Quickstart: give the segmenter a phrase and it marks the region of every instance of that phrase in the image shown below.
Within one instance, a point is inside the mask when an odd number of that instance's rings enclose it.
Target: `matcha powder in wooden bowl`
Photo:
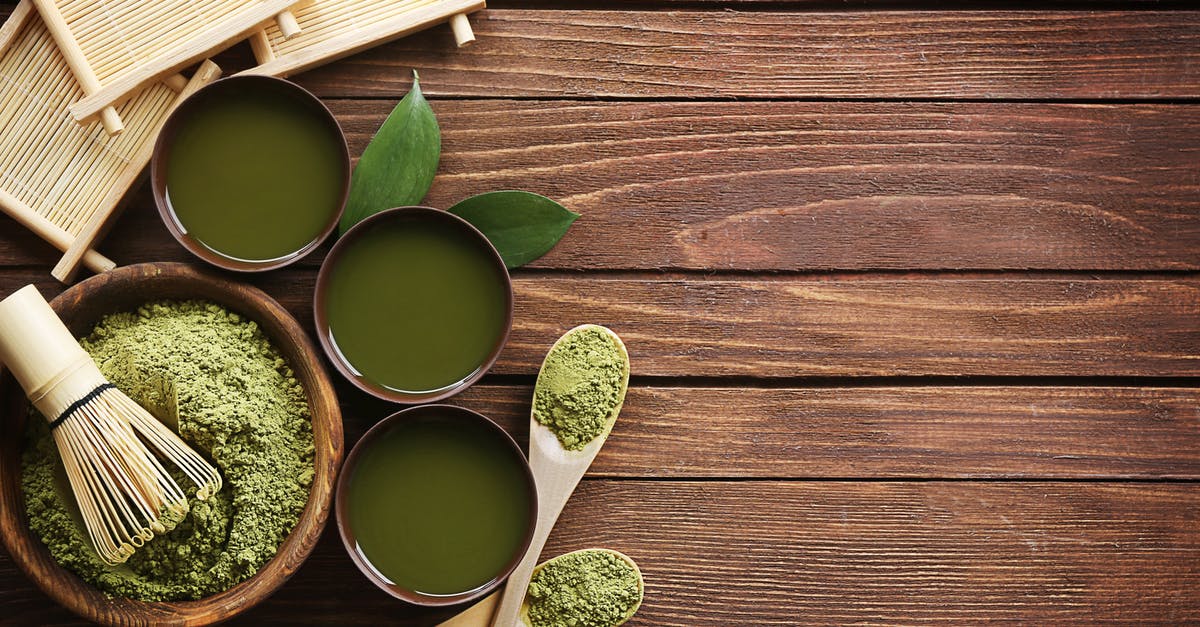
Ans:
[[[254,323],[215,304],[199,301],[161,301],[105,317],[81,343],[109,380],[169,425],[176,426],[183,439],[216,464],[224,479],[224,488],[209,500],[188,499],[191,511],[174,530],[145,544],[124,565],[108,567],[96,555],[81,523],[53,440],[44,419],[28,420],[22,482],[29,525],[59,563],[105,593],[146,601],[193,600],[221,592],[254,575],[272,557],[297,522],[308,499],[314,475],[314,448],[311,418],[304,390],[283,358]],[[180,473],[175,480],[191,494],[195,487]]]

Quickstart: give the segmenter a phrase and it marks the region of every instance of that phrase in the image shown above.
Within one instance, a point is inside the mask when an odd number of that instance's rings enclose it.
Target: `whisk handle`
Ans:
[[[0,302],[0,360],[12,373],[30,398],[37,402],[42,395],[77,369],[92,364],[91,360],[34,285],[27,285]]]

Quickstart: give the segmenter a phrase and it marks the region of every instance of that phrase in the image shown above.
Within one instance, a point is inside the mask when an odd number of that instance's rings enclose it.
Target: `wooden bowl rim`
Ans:
[[[0,499],[6,506],[0,509],[0,537],[16,565],[46,594],[81,617],[104,624],[207,625],[233,618],[268,597],[290,578],[310,554],[323,532],[333,501],[333,491],[343,452],[343,434],[340,406],[317,349],[297,321],[280,304],[256,287],[240,284],[181,263],[149,263],[123,267],[90,278],[70,288],[52,300],[50,305],[61,314],[115,285],[179,281],[208,290],[194,298],[212,300],[256,322],[283,353],[305,387],[314,429],[314,477],[308,501],[296,525],[272,558],[252,577],[221,593],[194,601],[148,602],[106,595],[57,563],[27,524],[20,480],[20,456],[24,421],[4,420],[0,430],[11,434],[0,442]],[[7,390],[17,398],[0,398],[0,414],[9,413],[14,404],[25,398],[10,374],[0,369],[0,394]],[[146,301],[172,296],[156,296],[148,291]],[[293,353],[303,363],[291,363]]]

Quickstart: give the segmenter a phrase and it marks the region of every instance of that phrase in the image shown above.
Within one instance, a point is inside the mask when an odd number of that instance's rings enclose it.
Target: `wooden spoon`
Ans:
[[[598,551],[611,554],[631,566],[635,572],[637,577],[638,599],[618,622],[614,623],[613,627],[621,625],[628,621],[639,610],[644,594],[644,581],[640,569],[632,559],[619,551],[603,548],[589,548],[564,554],[541,563],[531,573],[530,580],[534,579],[543,568],[555,561],[568,556],[587,551]],[[517,626],[522,627],[527,627],[532,624],[528,614],[529,608],[529,598],[527,594],[521,604]]]
[[[495,592],[462,613],[438,625],[438,627],[475,627],[487,625],[492,616],[499,601],[500,592]],[[638,587],[638,600],[614,626],[622,625],[635,615],[641,604],[644,596],[644,580],[640,569],[632,559],[621,552],[605,548],[588,548],[571,552],[552,558],[537,565],[530,574],[530,580],[536,578],[539,572],[549,564],[562,558],[582,552],[597,551],[608,553],[613,555],[630,565],[637,575]],[[529,599],[527,594],[521,604],[516,626],[521,627],[529,627],[532,623],[528,615],[529,607]]]
[[[570,330],[557,340],[547,353],[547,360],[564,342],[575,334],[589,329],[600,330],[611,338],[619,349],[623,362],[623,374],[616,405],[608,417],[600,434],[579,451],[569,451],[563,447],[554,432],[537,421],[531,411],[529,431],[529,459],[538,492],[538,518],[534,534],[525,556],[510,575],[494,617],[487,621],[491,614],[486,606],[495,603],[496,593],[464,612],[443,623],[438,627],[465,627],[469,625],[491,625],[495,627],[512,627],[516,625],[525,594],[538,558],[558,517],[570,496],[608,437],[622,407],[630,373],[628,353],[623,343],[615,333],[603,326],[586,324]],[[543,384],[546,361],[544,361],[535,387],[534,398]]]

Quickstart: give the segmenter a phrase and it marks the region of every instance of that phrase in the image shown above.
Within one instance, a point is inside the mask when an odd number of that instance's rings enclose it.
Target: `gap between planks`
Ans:
[[[1200,478],[1200,388],[1114,386],[1092,388],[995,386],[991,387],[747,388],[725,382],[708,387],[631,387],[613,434],[588,473],[592,478],[642,478],[707,481],[769,479],[789,480],[985,480],[1192,481]],[[448,401],[491,417],[525,445],[533,385],[480,383]],[[337,382],[344,413],[346,437],[350,442],[396,408]]]
[[[618,332],[631,347],[634,375],[768,378],[970,376],[1200,377],[1200,281],[1191,279],[1089,281],[1040,279],[931,281],[906,279],[846,282],[814,280],[609,280],[581,277],[514,277],[516,307],[512,337],[492,372],[507,375],[534,374],[547,348],[563,331],[583,322],[602,323]],[[247,277],[248,282],[267,291],[311,330],[315,271],[283,270],[266,277]],[[0,272],[0,293],[10,292],[31,281],[42,283],[40,275]]]

